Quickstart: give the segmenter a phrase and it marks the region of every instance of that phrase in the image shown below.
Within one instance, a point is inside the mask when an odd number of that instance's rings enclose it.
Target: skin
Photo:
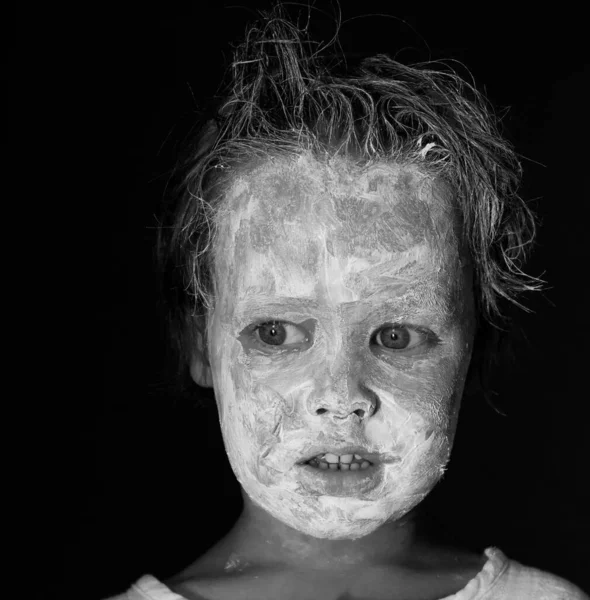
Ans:
[[[376,568],[396,565],[399,583],[408,569],[437,566],[438,571],[452,568],[418,540],[411,512],[432,489],[445,471],[450,455],[474,336],[474,314],[470,266],[461,247],[458,224],[449,190],[415,167],[382,163],[361,167],[340,158],[320,162],[305,154],[293,159],[273,159],[236,177],[226,196],[228,210],[216,255],[215,308],[201,327],[208,327],[209,349],[199,341],[191,371],[197,384],[214,386],[226,452],[244,495],[244,511],[233,530],[180,580],[213,572],[238,572],[259,567],[333,571]],[[382,464],[364,478],[321,477],[297,463],[329,448],[360,446],[379,456]],[[467,570],[443,590],[460,590],[482,565],[471,558]],[[387,346],[393,332],[407,341],[399,347]]]

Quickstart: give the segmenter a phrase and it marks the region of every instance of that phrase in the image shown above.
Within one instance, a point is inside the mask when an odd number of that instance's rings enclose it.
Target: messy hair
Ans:
[[[383,54],[362,60],[359,65],[351,69],[344,60],[334,60],[334,43],[321,47],[309,39],[308,33],[289,20],[280,4],[247,29],[244,41],[236,47],[223,99],[204,123],[189,161],[168,223],[160,230],[159,255],[169,315],[183,363],[189,360],[195,333],[190,325],[193,316],[207,314],[214,306],[215,251],[225,208],[223,193],[239,169],[270,156],[297,156],[306,151],[319,158],[343,156],[362,165],[376,160],[414,166],[449,185],[461,216],[462,235],[473,265],[475,303],[480,317],[490,323],[502,322],[502,298],[526,309],[518,300],[522,292],[540,289],[541,281],[522,272],[535,235],[534,215],[518,193],[522,167],[510,144],[499,135],[497,120],[483,95],[446,65],[431,63],[406,66]]]

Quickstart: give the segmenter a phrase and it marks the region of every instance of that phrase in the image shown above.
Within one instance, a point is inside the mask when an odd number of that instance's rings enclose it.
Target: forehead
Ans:
[[[216,262],[220,285],[232,287],[231,293],[237,299],[269,296],[282,297],[327,298],[339,303],[363,301],[388,286],[394,286],[398,292],[414,283],[440,279],[441,270],[451,274],[460,263],[457,224],[449,192],[415,167],[380,163],[361,168],[343,159],[321,163],[309,156],[301,156],[295,159],[268,162],[236,178],[227,192],[226,201],[227,212],[222,226]]]

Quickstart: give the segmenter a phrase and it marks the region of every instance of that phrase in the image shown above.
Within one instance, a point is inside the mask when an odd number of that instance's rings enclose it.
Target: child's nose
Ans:
[[[308,405],[308,412],[314,416],[323,416],[326,418],[330,418],[335,421],[346,419],[355,415],[361,420],[368,418],[376,411],[377,405],[377,395],[367,389],[364,391],[360,391],[352,397],[347,394],[343,395],[330,393],[309,400]]]

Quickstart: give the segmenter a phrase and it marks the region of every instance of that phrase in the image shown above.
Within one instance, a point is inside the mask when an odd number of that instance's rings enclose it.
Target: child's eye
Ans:
[[[434,335],[427,331],[423,331],[398,324],[393,324],[380,328],[374,336],[377,345],[385,349],[394,351],[409,350],[427,342]],[[252,330],[257,340],[267,345],[274,346],[291,345],[307,342],[309,338],[295,325],[277,320],[273,320],[259,324]]]
[[[279,346],[283,344],[290,345],[300,343],[307,341],[306,336],[294,325],[280,321],[270,321],[259,324],[255,327],[253,331],[258,340],[268,345]]]
[[[384,327],[377,331],[375,338],[377,345],[389,350],[405,350],[413,348],[427,342],[429,337],[428,333],[419,331],[400,324],[392,324]]]

